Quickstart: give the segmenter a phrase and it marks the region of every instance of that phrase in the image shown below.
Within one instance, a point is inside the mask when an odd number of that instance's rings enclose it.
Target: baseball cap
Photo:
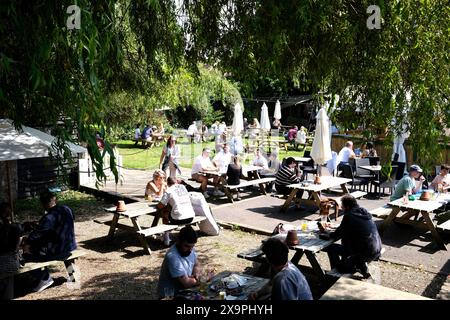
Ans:
[[[414,171],[416,171],[420,173],[423,172],[421,168],[420,167],[420,166],[414,164],[410,166],[409,171],[409,172]]]

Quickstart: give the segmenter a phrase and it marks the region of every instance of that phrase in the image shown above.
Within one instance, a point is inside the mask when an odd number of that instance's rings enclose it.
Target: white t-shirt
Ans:
[[[195,217],[195,213],[192,206],[189,193],[184,185],[175,184],[167,189],[160,202],[164,205],[170,204],[172,208],[171,217],[176,220],[181,220]]]
[[[135,139],[139,139],[141,135],[140,129],[138,128],[136,128],[135,131]]]
[[[214,157],[213,161],[217,163],[219,168],[219,172],[224,173],[227,171],[228,167],[228,166],[231,162],[231,158],[232,154],[230,152],[226,153],[222,150]]]
[[[348,147],[344,147],[339,153],[338,158],[340,162],[349,162],[350,155],[353,153],[353,150]]]
[[[174,158],[173,161],[176,164],[178,164],[178,162],[180,155],[180,149],[178,145],[175,145],[175,146],[171,148],[167,148],[165,145],[163,149],[166,155],[169,153]]]
[[[196,125],[195,124],[191,124],[188,128],[187,133],[189,135],[193,135],[198,133],[198,130]]]
[[[306,132],[302,130],[299,130],[297,133],[296,142],[301,144],[305,144],[306,142]]]
[[[252,164],[255,166],[259,166],[264,168],[262,169],[268,169],[268,162],[266,158],[264,156],[260,155],[259,157],[255,157]]]
[[[200,156],[199,156],[195,158],[191,173],[191,175],[195,174],[202,171],[204,167],[205,168],[208,167],[212,167],[213,165],[209,157],[204,158],[201,154]]]
[[[225,132],[226,128],[226,125],[221,123],[220,125],[219,123],[218,130],[219,134],[223,134],[221,133]]]

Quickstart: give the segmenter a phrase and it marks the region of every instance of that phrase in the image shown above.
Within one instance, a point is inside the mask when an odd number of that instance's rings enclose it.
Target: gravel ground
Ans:
[[[77,264],[80,270],[81,279],[79,288],[70,287],[65,281],[66,273],[63,265],[52,270],[52,275],[56,283],[50,288],[40,293],[31,293],[18,287],[16,299],[27,300],[49,299],[53,300],[94,299],[124,299],[128,300],[145,299],[157,299],[156,290],[160,267],[167,249],[157,240],[151,241],[151,247],[154,251],[151,256],[143,255],[143,251],[136,237],[130,233],[118,231],[114,240],[110,242],[105,239],[108,230],[107,226],[92,222],[96,218],[109,216],[104,214],[102,208],[110,205],[88,197],[84,205],[77,208],[76,229],[76,234],[79,247],[86,251],[87,255],[79,259]],[[258,265],[246,260],[237,258],[237,254],[244,250],[257,247],[265,236],[243,232],[239,230],[222,230],[221,235],[214,237],[201,236],[196,246],[200,261],[204,265],[215,268],[217,272],[226,271],[256,273]],[[446,277],[422,270],[381,261],[370,264],[374,275],[374,280],[363,280],[373,282],[396,289],[432,298],[436,297]],[[320,285],[316,278],[305,272],[315,298],[319,298],[332,284],[332,282]],[[324,269],[329,270],[327,255],[319,252],[318,259]],[[26,274],[16,280],[18,286],[29,285],[29,276]],[[301,264],[309,266],[307,259],[302,257]],[[28,216],[25,211],[19,218],[24,219]]]

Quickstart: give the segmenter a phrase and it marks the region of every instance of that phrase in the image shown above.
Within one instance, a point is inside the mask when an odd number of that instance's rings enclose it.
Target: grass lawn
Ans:
[[[153,170],[158,168],[163,146],[164,145],[156,146],[150,149],[143,149],[140,145],[135,146],[133,141],[122,140],[115,142],[119,152],[122,157],[122,166],[129,169],[138,169]],[[207,147],[211,148],[211,150],[215,150],[215,145],[214,141],[208,142],[204,142],[200,144],[188,144],[185,139],[178,142],[180,146],[182,155],[180,162],[181,167],[189,168],[192,167],[193,161],[195,157],[201,154],[202,148]],[[298,151],[290,149],[288,152],[281,150],[279,152],[279,157],[282,158],[291,156],[295,156],[299,157],[303,156],[304,151]]]

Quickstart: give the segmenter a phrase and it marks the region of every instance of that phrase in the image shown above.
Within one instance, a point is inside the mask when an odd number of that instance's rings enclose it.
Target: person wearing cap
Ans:
[[[169,176],[176,179],[177,170],[181,174],[178,163],[180,156],[180,148],[176,143],[176,139],[174,136],[170,136],[167,142],[162,151],[160,159],[160,163],[159,165],[161,169],[165,172],[169,169],[170,174]]]
[[[207,190],[208,177],[201,173],[206,171],[206,172],[210,171],[214,172],[218,172],[219,168],[214,165],[209,156],[210,156],[211,150],[208,148],[204,148],[201,155],[195,158],[191,173],[192,179],[196,181],[201,183],[200,190],[207,199],[209,196]],[[215,188],[215,195],[225,195],[217,189],[218,184],[219,180],[219,176],[214,176],[213,181]]]
[[[393,194],[390,198],[391,202],[392,201],[402,198],[406,193],[412,194],[416,193],[420,191],[425,178],[422,174],[422,170],[419,166],[414,164],[409,169],[409,174],[404,176],[397,184]],[[416,186],[416,180],[420,183]]]

